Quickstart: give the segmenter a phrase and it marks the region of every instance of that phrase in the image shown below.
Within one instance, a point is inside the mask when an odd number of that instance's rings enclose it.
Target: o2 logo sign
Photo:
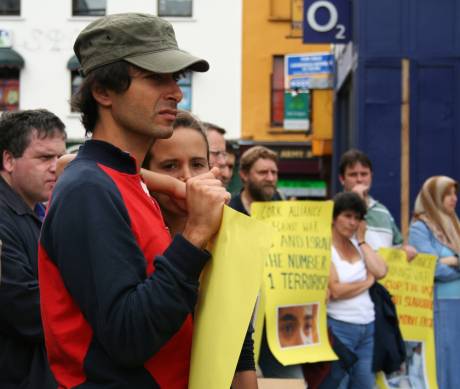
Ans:
[[[303,36],[303,43],[348,43],[351,39],[351,0],[304,0]]]

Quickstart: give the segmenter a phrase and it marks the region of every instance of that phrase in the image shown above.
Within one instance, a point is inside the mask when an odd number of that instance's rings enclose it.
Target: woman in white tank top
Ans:
[[[375,317],[374,306],[369,294],[369,289],[376,280],[385,276],[387,269],[384,261],[364,240],[366,229],[364,218],[366,211],[366,204],[355,192],[339,193],[334,199],[334,204],[332,234],[332,259],[329,282],[330,300],[328,304],[328,324],[334,335],[351,351],[359,358],[346,378],[342,382],[339,388],[366,389],[373,389],[375,382],[375,376],[372,370],[372,364],[374,337],[374,321]]]

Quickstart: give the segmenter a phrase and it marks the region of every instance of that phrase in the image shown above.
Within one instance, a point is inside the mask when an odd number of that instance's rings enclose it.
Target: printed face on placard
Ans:
[[[318,310],[317,304],[308,304],[304,305],[295,305],[278,307],[278,337],[281,348],[310,345],[318,342],[317,314]]]

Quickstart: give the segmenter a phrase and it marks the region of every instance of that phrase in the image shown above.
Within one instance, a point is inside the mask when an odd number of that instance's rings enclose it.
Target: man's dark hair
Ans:
[[[124,61],[118,61],[92,70],[83,80],[79,90],[71,97],[71,105],[72,109],[82,114],[81,121],[85,129],[86,136],[93,131],[98,119],[98,104],[94,98],[92,92],[93,87],[97,85],[115,92],[120,93],[125,92],[130,86],[132,79],[131,70],[138,68]]]
[[[357,193],[353,192],[339,192],[334,198],[333,217],[334,221],[342,212],[351,211],[357,214],[362,221],[367,213],[367,207],[365,202]]]
[[[213,130],[217,132],[222,135],[224,135],[226,134],[226,130],[223,128],[219,126],[209,122],[202,122],[203,126],[206,131],[211,131]]]
[[[173,123],[173,131],[179,128],[188,128],[192,129],[196,131],[201,135],[206,146],[207,158],[209,162],[209,145],[205,130],[201,121],[196,117],[192,114],[186,111],[179,110],[177,115]],[[150,162],[153,156],[151,147],[143,162],[142,167],[146,169],[149,169]]]
[[[357,149],[350,149],[343,154],[340,161],[339,166],[339,174],[343,177],[347,168],[353,166],[358,162],[362,165],[369,168],[372,173],[372,164],[368,156],[363,152]]]
[[[0,155],[3,156],[4,150],[8,151],[16,158],[20,158],[31,141],[32,133],[36,133],[38,138],[42,139],[59,135],[66,139],[65,125],[56,115],[45,109],[37,109],[35,110],[27,110],[11,112],[4,112],[0,118]],[[3,169],[3,157],[0,160],[0,169]]]

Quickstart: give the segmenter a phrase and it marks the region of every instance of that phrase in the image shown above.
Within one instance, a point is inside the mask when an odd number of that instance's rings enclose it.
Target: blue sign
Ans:
[[[304,0],[303,35],[303,43],[348,43],[351,39],[351,13],[352,5],[351,0]]]
[[[307,53],[303,54],[290,54],[285,56],[285,89],[298,89],[302,90],[309,89],[320,89],[331,88],[332,86],[334,67],[334,58],[332,54],[328,53]]]

